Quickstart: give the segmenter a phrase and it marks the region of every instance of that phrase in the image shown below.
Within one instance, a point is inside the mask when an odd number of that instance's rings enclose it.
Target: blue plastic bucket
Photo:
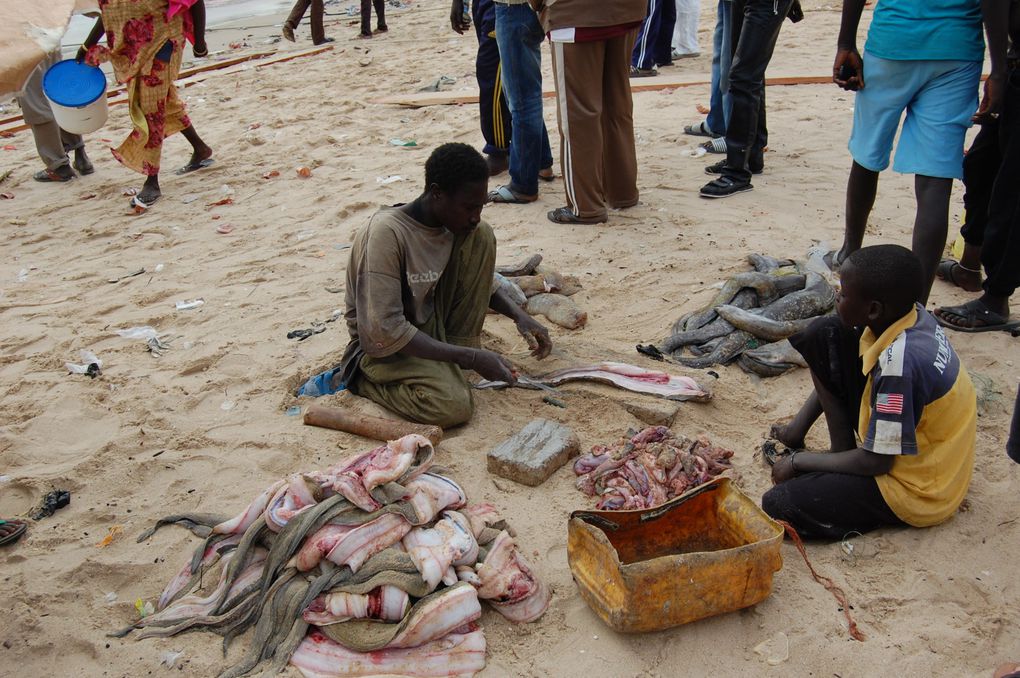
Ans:
[[[58,62],[49,68],[43,77],[43,91],[49,101],[57,124],[66,131],[77,134],[83,134],[96,131],[104,125],[108,116],[108,107],[106,93],[106,78],[101,69],[71,59]]]

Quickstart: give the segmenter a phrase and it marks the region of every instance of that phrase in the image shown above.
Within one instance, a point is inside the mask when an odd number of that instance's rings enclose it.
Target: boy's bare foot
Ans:
[[[290,25],[284,24],[281,31],[283,37],[287,40],[291,42],[295,42],[294,30]]]
[[[801,450],[805,448],[805,441],[802,436],[798,438],[790,429],[790,422],[773,424],[770,429],[769,437],[792,449]]]

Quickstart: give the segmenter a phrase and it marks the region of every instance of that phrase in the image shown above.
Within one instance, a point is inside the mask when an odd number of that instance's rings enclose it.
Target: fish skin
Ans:
[[[162,527],[174,524],[184,527],[197,536],[207,538],[217,524],[221,523],[225,520],[221,515],[193,513],[194,514],[175,514],[166,516],[160,519],[150,528],[141,533],[136,539],[136,543],[141,543],[150,537]]]
[[[764,345],[752,350],[746,351],[740,356],[739,364],[742,369],[766,377],[777,376],[797,367],[808,367],[801,354],[790,344],[788,338],[784,340]]]
[[[543,315],[551,322],[567,329],[580,329],[586,325],[588,317],[586,312],[582,310],[568,297],[557,294],[541,293],[529,298],[524,308],[531,315]]]
[[[805,276],[806,282],[803,289],[788,294],[768,306],[763,307],[762,316],[771,320],[784,321],[815,317],[823,314],[832,308],[835,302],[836,294],[834,289],[823,276],[817,273],[811,272]]]
[[[543,255],[539,254],[535,254],[531,256],[515,265],[510,265],[496,266],[496,272],[507,277],[527,275],[533,275],[543,260]]]
[[[815,316],[804,318],[791,319],[783,321],[771,319],[764,313],[755,313],[727,305],[722,305],[716,308],[719,315],[735,328],[752,333],[755,337],[772,342],[784,339],[804,329],[813,322]]]
[[[722,304],[730,303],[743,288],[750,288],[756,292],[758,299],[768,298],[773,299],[777,297],[776,284],[778,277],[766,273],[752,272],[737,273],[727,280],[711,302],[686,321],[684,329],[689,330],[698,329],[706,325],[717,317],[715,307]]]
[[[391,676],[403,676],[419,678],[431,678],[473,675],[485,668],[486,641],[481,630],[472,630],[467,633],[452,633],[440,639],[415,648],[386,649],[364,654],[352,651],[329,639],[319,631],[315,631],[302,641],[295,651],[291,662],[305,678],[358,678],[383,674]]]
[[[747,346],[754,338],[750,333],[740,330],[736,330],[724,338],[711,354],[694,358],[674,355],[673,360],[678,363],[688,367],[704,369],[719,364],[726,364],[730,362],[746,350]]]
[[[494,277],[497,289],[502,290],[507,297],[516,305],[522,307],[527,303],[527,297],[524,291],[518,285],[508,278],[496,272]]]
[[[706,325],[697,329],[681,331],[670,336],[658,347],[662,353],[671,353],[688,345],[698,345],[727,335],[733,332],[735,328],[730,322],[723,318],[718,317]]]

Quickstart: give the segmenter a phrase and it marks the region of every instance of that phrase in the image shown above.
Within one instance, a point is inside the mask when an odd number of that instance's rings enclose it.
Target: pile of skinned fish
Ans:
[[[414,433],[352,457],[323,471],[295,474],[272,484],[233,519],[204,515],[171,515],[140,536],[142,542],[163,525],[180,524],[206,540],[161,593],[156,611],[113,635],[122,636],[139,629],[137,637],[170,636],[189,630],[208,630],[223,636],[224,652],[235,637],[253,628],[248,651],[239,663],[226,669],[220,677],[244,676],[256,670],[272,676],[292,664],[307,678],[369,676],[471,676],[485,667],[485,638],[477,624],[483,600],[512,622],[529,622],[541,617],[550,603],[550,592],[515,545],[512,531],[489,504],[469,505],[462,489],[433,464],[434,450],[428,439]],[[215,587],[201,593],[202,581]]]
[[[627,391],[654,396],[677,401],[689,401],[705,402],[711,399],[712,393],[704,389],[692,377],[672,375],[668,373],[646,369],[625,363],[605,362],[596,364],[579,366],[558,370],[537,376],[519,375],[516,386],[528,389],[546,389],[570,382],[584,381],[607,384]],[[509,387],[508,382],[483,380],[473,384],[476,389],[497,389]]]
[[[673,325],[672,334],[657,346],[638,345],[638,352],[694,368],[704,368],[736,361],[743,370],[763,376],[777,376],[799,366],[806,367],[802,357],[790,344],[787,337],[804,329],[816,318],[827,314],[834,308],[836,292],[823,274],[808,270],[801,263],[754,254],[747,257],[755,271],[735,275],[725,283],[712,301],[703,308],[684,315]]]
[[[536,254],[521,262],[506,266],[498,266],[495,273],[494,285],[501,290],[515,303],[531,315],[540,315],[545,317],[551,322],[567,329],[579,329],[585,326],[587,319],[587,313],[578,307],[571,297],[581,290],[581,284],[576,277],[559,273],[542,264],[542,254]]]
[[[692,440],[676,433],[664,426],[653,426],[636,433],[630,430],[627,436],[611,445],[597,445],[576,460],[573,467],[577,477],[576,487],[590,497],[599,497],[595,508],[607,510],[642,509],[657,506],[731,469],[731,459],[733,452],[714,445],[705,435]]]

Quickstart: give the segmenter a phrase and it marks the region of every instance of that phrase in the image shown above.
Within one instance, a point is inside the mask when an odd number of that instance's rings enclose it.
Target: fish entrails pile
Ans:
[[[589,496],[599,496],[596,508],[607,510],[640,509],[657,506],[731,469],[733,452],[714,445],[704,435],[693,440],[677,434],[663,426],[653,426],[636,433],[629,431],[628,436],[611,445],[595,445],[589,453],[581,456],[574,463],[574,471],[577,476],[576,487]]]
[[[138,538],[142,542],[163,525],[180,524],[206,540],[161,593],[157,612],[112,635],[123,636],[138,628],[138,637],[171,636],[189,629],[203,629],[223,635],[224,652],[235,637],[254,627],[248,652],[239,663],[225,670],[220,678],[246,675],[258,668],[273,675],[292,663],[307,678],[349,677],[385,674],[403,676],[470,676],[485,667],[485,637],[475,622],[481,616],[480,598],[513,622],[530,622],[540,617],[549,605],[550,593],[515,546],[512,532],[490,504],[468,505],[464,491],[432,465],[435,450],[427,438],[413,434],[352,457],[323,471],[293,475],[270,486],[236,517],[228,520],[203,514],[167,516]],[[220,565],[216,587],[204,596],[191,592],[216,565]]]
[[[777,376],[798,366],[806,367],[803,359],[787,340],[789,336],[805,328],[817,317],[827,314],[835,305],[835,290],[823,276],[815,272],[804,273],[804,265],[789,260],[783,261],[752,253],[747,260],[756,270],[735,275],[726,282],[713,300],[702,309],[686,314],[676,321],[669,336],[658,346],[638,345],[639,352],[694,368],[705,368],[737,360],[742,369],[763,376]]]

